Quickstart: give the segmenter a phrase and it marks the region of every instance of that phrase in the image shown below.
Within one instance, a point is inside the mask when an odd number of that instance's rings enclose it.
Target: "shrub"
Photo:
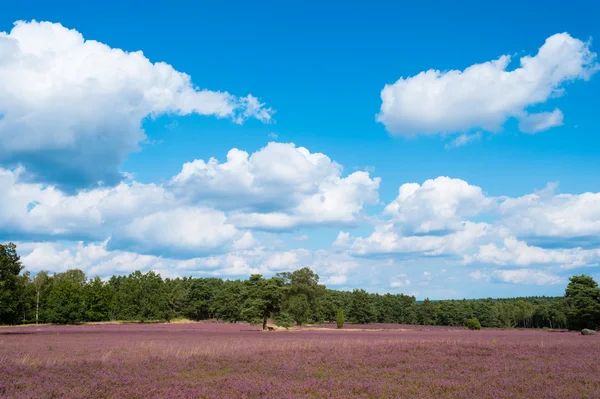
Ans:
[[[293,322],[293,318],[287,313],[283,312],[281,312],[276,316],[275,320],[275,324],[279,327],[283,327],[287,329],[291,327]]]
[[[472,318],[467,320],[466,319],[465,325],[468,329],[473,330],[479,330],[481,329],[481,325],[477,318]]]
[[[340,308],[339,307],[336,319],[337,327],[339,329],[343,328],[345,320],[344,317],[343,310]]]

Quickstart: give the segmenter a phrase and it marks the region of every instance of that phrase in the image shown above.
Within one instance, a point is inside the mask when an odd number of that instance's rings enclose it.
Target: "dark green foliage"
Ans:
[[[102,321],[108,318],[110,307],[111,291],[108,285],[105,285],[99,277],[96,277],[88,282],[83,289],[84,300],[86,305],[85,308],[85,321]]]
[[[286,329],[291,327],[294,321],[292,317],[288,314],[284,312],[281,312],[275,316],[275,323],[277,326],[286,328]]]
[[[48,311],[48,321],[54,323],[65,324],[76,323],[85,321],[85,310],[84,287],[80,282],[59,274],[54,277],[55,279],[52,290],[49,294],[47,301]]]
[[[0,245],[0,323],[5,324],[14,324],[19,321],[21,312],[20,311],[25,287],[22,280],[19,276],[23,268],[16,250],[16,245],[12,243],[5,245]]]
[[[566,318],[569,329],[576,330],[580,330],[585,328],[592,329],[596,329],[600,328],[600,290],[597,283],[591,277],[584,275],[578,275],[570,278],[570,282],[567,287],[565,292],[566,308]]]
[[[336,319],[337,328],[340,329],[342,329],[344,325],[344,321],[345,322],[343,310],[340,308],[339,307]]]
[[[241,282],[236,280],[234,281],[225,281],[220,290],[215,295],[212,307],[212,311],[215,317],[224,321],[233,322],[241,321],[242,319],[241,311],[244,298],[244,284]]]
[[[301,325],[310,322],[319,322],[324,318],[322,312],[322,300],[324,296],[325,286],[319,284],[319,276],[308,268],[302,268],[291,273],[287,272],[276,275],[282,279],[286,287],[285,294],[283,300],[283,309],[293,318],[297,325]]]
[[[373,323],[377,321],[377,314],[374,302],[371,299],[369,294],[363,289],[355,289],[352,293],[352,300],[349,315],[349,317],[353,323],[364,324]]]
[[[439,307],[435,304],[431,302],[427,297],[423,302],[418,308],[417,313],[417,319],[419,324],[424,325],[435,325],[438,313]]]
[[[245,299],[242,306],[241,315],[243,319],[252,324],[262,324],[263,331],[267,329],[267,320],[272,315],[277,314],[281,309],[284,292],[284,282],[282,278],[276,277],[265,279],[260,275],[253,275],[245,283]]]
[[[142,321],[163,320],[169,320],[173,315],[169,306],[169,296],[166,289],[165,283],[159,275],[153,272],[143,273],[137,271],[127,276],[112,277],[109,281],[109,288],[106,295],[111,298],[109,308],[109,314],[111,319],[124,320],[138,320]]]
[[[470,330],[479,330],[481,329],[481,325],[478,319],[474,318],[472,318],[467,320],[466,319],[465,326]]]

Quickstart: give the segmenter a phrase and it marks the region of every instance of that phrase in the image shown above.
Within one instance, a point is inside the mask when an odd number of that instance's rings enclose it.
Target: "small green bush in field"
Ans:
[[[479,330],[481,329],[481,325],[477,318],[472,318],[467,320],[466,319],[465,325],[468,329],[473,330]]]
[[[345,320],[344,317],[343,310],[340,308],[339,307],[336,319],[337,327],[339,329],[343,328]]]
[[[275,324],[280,327],[283,327],[287,329],[291,327],[293,322],[293,319],[288,313],[282,312],[275,317]]]

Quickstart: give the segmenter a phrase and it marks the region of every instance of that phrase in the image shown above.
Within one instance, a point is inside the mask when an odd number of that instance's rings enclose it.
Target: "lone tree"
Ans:
[[[13,242],[6,245],[0,245],[0,324],[13,324],[18,321],[19,307],[19,302],[14,298],[20,298],[24,288],[19,278],[19,275],[23,268],[16,250],[16,246]]]
[[[577,275],[570,278],[570,282],[565,291],[567,324],[570,330],[580,330],[584,328],[592,329],[596,329],[600,327],[600,290],[597,283],[590,276],[584,275]]]
[[[290,273],[286,272],[280,273],[275,276],[282,279],[286,287],[286,289],[283,300],[283,310],[293,318],[297,325],[305,324],[310,321],[318,321],[321,319],[322,307],[322,302],[325,292],[325,286],[319,284],[319,276],[310,269],[306,267]]]
[[[245,299],[243,303],[241,315],[243,319],[252,324],[262,324],[263,331],[267,329],[267,320],[273,314],[280,312],[285,288],[283,280],[277,277],[273,277],[269,279],[265,279],[259,274],[254,274],[245,283]]]

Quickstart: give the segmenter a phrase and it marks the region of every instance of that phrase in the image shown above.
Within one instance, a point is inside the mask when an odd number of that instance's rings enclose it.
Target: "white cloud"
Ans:
[[[500,281],[515,284],[542,285],[550,285],[562,283],[563,281],[559,276],[542,271],[529,269],[518,269],[516,270],[495,270],[492,274],[493,278]]]
[[[21,258],[23,264],[29,271],[36,272],[43,270],[48,270],[54,272],[60,272],[72,269],[80,269],[92,276],[98,275],[103,277],[115,274],[124,274],[139,270],[146,271],[153,268],[161,267],[162,262],[160,258],[148,255],[140,255],[132,252],[108,251],[105,242],[98,244],[93,243],[85,245],[79,241],[75,246],[65,247],[56,243],[32,243],[18,244],[18,249],[30,252]]]
[[[406,279],[402,280],[392,280],[390,283],[390,287],[393,288],[399,288],[404,287],[410,285],[410,280]]]
[[[482,223],[465,222],[461,229],[445,235],[417,235],[403,236],[396,231],[393,224],[388,224],[377,226],[374,232],[369,236],[365,238],[359,237],[354,239],[350,248],[350,253],[363,256],[382,254],[419,254],[423,256],[459,255],[475,247],[481,238],[486,236],[489,225]]]
[[[585,250],[580,248],[558,249],[549,249],[528,245],[524,242],[518,240],[514,237],[508,237],[503,240],[503,246],[499,247],[494,243],[485,244],[480,246],[477,252],[473,255],[465,255],[464,260],[467,264],[475,262],[502,265],[525,266],[537,264],[558,264],[565,268],[574,268],[589,265],[590,262],[598,262],[600,259],[600,250]]]
[[[41,236],[92,238],[104,240],[113,228],[121,223],[137,216],[146,214],[174,204],[175,200],[171,194],[165,191],[163,187],[152,184],[142,184],[135,182],[125,183],[109,188],[98,188],[93,190],[81,191],[75,195],[68,195],[53,187],[24,181],[22,177],[26,173],[22,168],[12,171],[0,169],[0,231],[16,235],[31,234]]]
[[[231,213],[231,220],[240,227],[249,228],[283,230],[305,225],[347,223],[354,222],[365,204],[378,203],[379,178],[371,178],[367,172],[358,171],[342,178],[342,167],[321,153],[311,153],[305,148],[296,146],[292,143],[271,143],[251,155],[235,148],[229,151],[226,162],[220,163],[212,157],[208,162],[197,160],[184,164],[181,172],[171,180],[170,187],[179,195],[188,197],[189,201],[207,203],[236,211]]]
[[[160,272],[163,277],[204,276],[242,277],[246,278],[251,274],[271,275],[284,271],[292,271],[302,267],[310,267],[319,274],[323,283],[334,285],[345,284],[348,280],[348,273],[358,267],[358,263],[346,255],[333,254],[327,251],[310,251],[306,250],[274,251],[259,247],[243,250],[233,250],[227,253],[201,257],[193,257],[181,259],[151,255],[141,255],[134,252],[121,250],[111,250],[106,242],[85,244],[80,242],[73,245],[54,243],[28,242],[16,243],[24,266],[34,273],[43,270],[59,272],[75,268],[82,269],[89,277],[98,275],[104,277],[116,274],[127,274],[136,270]]]
[[[341,275],[339,276],[332,276],[327,278],[325,282],[325,284],[334,285],[341,285],[347,283],[348,279],[347,276]]]
[[[417,183],[407,183],[400,186],[397,198],[387,205],[384,212],[392,216],[394,222],[406,229],[420,233],[425,233],[442,230],[455,230],[461,228],[464,217],[474,216],[488,209],[494,204],[493,200],[485,196],[480,187],[471,185],[461,179],[452,179],[448,177],[440,177],[427,180],[421,185]]]
[[[563,114],[558,108],[551,112],[544,112],[527,115],[519,120],[519,128],[522,132],[529,133],[535,133],[550,129],[550,128],[563,125]]]
[[[304,234],[302,235],[301,235],[294,237],[294,240],[297,241],[305,241],[309,239],[308,235]]]
[[[85,40],[79,32],[67,29],[58,23],[33,22],[17,22],[10,33],[0,32],[0,165],[23,164],[38,180],[72,188],[84,187],[103,181],[108,184],[116,183],[122,178],[117,170],[130,153],[136,150],[145,137],[141,125],[144,118],[167,113],[180,115],[195,114],[232,118],[237,123],[251,117],[267,122],[271,120],[272,110],[264,107],[254,96],[237,97],[225,92],[210,91],[196,87],[189,76],[162,62],[152,63],[140,52],[126,52],[93,40]]]
[[[378,202],[379,178],[370,178],[367,172],[357,172],[345,177],[341,177],[341,167],[323,154],[311,154],[308,150],[289,144],[272,143],[251,156],[235,148],[228,153],[228,162],[219,165],[214,159],[206,164],[199,160],[183,166],[183,170],[166,185],[144,184],[131,180],[112,187],[102,187],[80,191],[72,196],[54,187],[27,181],[28,173],[22,167],[13,171],[0,169],[0,233],[14,237],[26,237],[40,239],[104,240],[111,237],[110,246],[125,249],[129,248],[146,253],[165,253],[180,256],[230,248],[241,249],[257,245],[252,234],[238,229],[263,229],[282,230],[319,224],[329,225],[355,223],[361,214],[364,204]]]
[[[542,191],[516,198],[505,198],[500,207],[500,212],[507,227],[516,234],[523,236],[557,237],[566,238],[596,236],[600,233],[600,193],[587,192],[580,194],[554,194],[557,184],[555,184]]]
[[[227,245],[238,246],[250,245],[253,241],[252,237],[245,236],[231,224],[227,222],[227,217],[223,212],[207,208],[194,208],[186,207],[152,213],[135,219],[116,232],[109,243],[119,248],[123,245],[129,248],[133,248],[138,252],[150,253],[173,254],[183,253],[188,255],[199,254],[224,249]]]
[[[272,271],[277,271],[294,270],[298,266],[299,262],[298,253],[290,251],[276,253],[268,257],[264,263],[267,268]]]
[[[475,129],[498,131],[509,118],[523,119],[522,127],[531,132],[556,125],[563,116],[556,111],[551,115],[528,116],[527,107],[544,103],[550,98],[562,94],[565,82],[580,79],[587,79],[599,69],[595,60],[596,54],[590,51],[590,42],[584,42],[572,37],[566,32],[548,37],[535,56],[525,56],[521,58],[519,67],[511,71],[507,70],[512,56],[504,55],[495,60],[470,66],[464,70],[441,71],[432,69],[411,77],[401,78],[395,83],[386,85],[381,93],[382,104],[377,120],[385,125],[390,133],[398,135],[431,134],[465,132]]]
[[[490,278],[489,277],[487,274],[483,273],[479,270],[475,270],[477,271],[470,272],[469,275],[472,279],[476,280],[489,281]]]
[[[474,141],[479,141],[481,138],[481,132],[476,132],[478,133],[470,134],[462,134],[453,139],[453,140],[444,147],[447,149],[457,148],[467,144]]]
[[[339,248],[341,249],[349,247],[349,246],[351,242],[351,237],[349,232],[344,232],[340,231],[336,239],[332,245],[335,248]]]

